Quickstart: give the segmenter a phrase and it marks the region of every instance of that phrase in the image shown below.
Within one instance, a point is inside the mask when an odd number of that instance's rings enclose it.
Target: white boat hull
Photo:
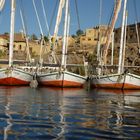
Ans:
[[[33,78],[32,74],[29,73],[24,71],[24,70],[19,69],[15,68],[10,69],[8,68],[2,68],[4,69],[0,69],[0,85],[29,85],[31,81]]]
[[[103,88],[118,89],[140,89],[140,76],[129,73],[125,74],[116,74],[108,75],[97,77],[92,77],[91,80],[91,87],[96,88]]]
[[[61,71],[63,72],[55,72],[44,74],[39,74],[37,77],[38,83],[41,85],[49,86],[60,87],[83,87],[86,81],[86,77],[82,76],[80,76],[80,75],[65,71]]]

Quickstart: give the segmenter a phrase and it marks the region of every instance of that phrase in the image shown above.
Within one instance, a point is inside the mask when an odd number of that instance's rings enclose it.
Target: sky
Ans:
[[[84,31],[88,28],[92,28],[99,25],[100,5],[100,0],[77,0],[78,9],[80,24],[81,29]],[[24,10],[25,23],[27,28],[27,33],[30,35],[34,34],[38,36],[40,36],[41,32],[40,32],[37,20],[33,6],[32,0],[16,0],[16,7],[15,28],[15,32],[18,32],[22,30],[22,25],[19,10],[21,6],[21,2],[19,1],[22,1],[22,6]],[[10,30],[10,6],[11,0],[6,0],[6,2],[4,8],[0,13],[0,34],[11,31]],[[140,10],[140,0],[129,0],[128,1],[127,7],[128,11],[128,24],[133,24],[136,20],[137,19],[140,23],[140,14],[139,16]],[[55,14],[53,16],[53,12],[55,8],[56,2],[59,0],[43,0],[46,14],[47,16],[49,26],[50,25],[52,17],[53,17],[53,21],[51,25],[51,31],[50,29],[51,35],[52,35],[54,31],[55,24],[58,5],[57,3],[57,5]],[[102,0],[101,25],[108,25],[109,23],[113,8],[115,0]],[[77,29],[78,31],[78,26],[76,10],[75,5],[75,0],[70,0],[70,10],[71,14],[70,29],[70,34],[76,34]],[[43,11],[41,5],[41,0],[35,0],[36,5],[44,35],[48,35],[48,32],[45,25],[45,21],[43,15]],[[122,10],[121,9],[116,25],[116,27],[120,27],[121,25],[122,14]],[[59,35],[63,35],[63,24],[64,18],[62,18],[62,22],[59,29]],[[135,9],[134,2],[135,1],[136,5]],[[137,14],[137,18],[136,17],[136,12]]]

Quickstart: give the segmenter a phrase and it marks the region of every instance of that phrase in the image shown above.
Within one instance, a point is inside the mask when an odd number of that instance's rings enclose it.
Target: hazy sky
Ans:
[[[99,21],[99,7],[100,0],[77,0],[79,13],[80,25],[82,30],[84,30],[87,28],[91,28],[98,25]],[[40,32],[32,2],[32,0],[16,0],[16,15],[15,32],[19,32],[22,28],[21,19],[19,15],[20,1],[22,1],[25,15],[26,23],[28,34],[32,34],[34,33],[39,36]],[[9,32],[10,28],[10,6],[11,0],[6,0],[6,2],[3,10],[0,14],[0,33]],[[140,20],[140,0],[134,0],[128,0],[128,6],[127,4],[128,14],[128,23],[130,24],[135,22],[136,18],[136,16],[135,11],[137,10],[137,15],[139,22]],[[115,0],[102,0],[102,14],[101,24],[108,24],[110,19],[114,3]],[[75,0],[70,0],[71,13],[70,34],[75,34],[75,33],[78,28],[77,18],[76,14],[75,5]],[[55,6],[56,2],[60,0],[44,0],[44,4],[48,19],[48,23],[50,24]],[[40,20],[42,25],[43,31],[45,35],[47,34],[47,30],[46,30],[44,18],[43,19],[43,14],[40,0],[35,0]],[[116,25],[116,27],[122,26],[121,25],[121,21],[122,13],[121,11]],[[51,30],[51,34],[53,33],[55,21],[56,19],[56,13],[55,13]],[[63,29],[61,24],[59,34],[62,34]],[[134,2],[135,1],[136,5],[136,10],[135,9]],[[65,19],[61,20],[64,21],[64,20]],[[57,7],[58,9],[58,4]],[[56,11],[57,13],[57,8]]]

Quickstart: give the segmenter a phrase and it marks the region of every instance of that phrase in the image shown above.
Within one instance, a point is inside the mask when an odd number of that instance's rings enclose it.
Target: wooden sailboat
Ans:
[[[128,73],[124,73],[122,74],[111,74],[98,77],[92,77],[91,87],[92,86],[94,88],[103,88],[118,89],[140,89],[140,76],[134,74]]]
[[[5,68],[0,69],[0,85],[29,85],[29,84],[33,78],[33,77],[32,73],[28,72],[26,72],[24,68],[20,67],[15,67],[13,64],[13,50],[14,34],[14,28],[15,12],[15,0],[11,0],[11,16],[10,33],[10,39],[9,56],[9,66]]]
[[[91,86],[93,87],[100,88],[104,88],[121,89],[140,89],[140,76],[130,73],[129,73],[124,70],[124,66],[125,48],[125,38],[124,33],[126,36],[125,23],[127,23],[126,16],[126,8],[127,0],[124,0],[123,18],[122,27],[121,39],[120,46],[119,60],[118,73],[116,74],[109,74],[94,76],[92,76],[91,81]],[[112,27],[111,25],[110,33],[112,32],[115,24],[115,19],[116,21],[118,14],[119,10],[117,9],[121,6],[119,6],[121,4],[121,0],[116,1],[118,2],[118,7],[117,5],[116,7],[116,11],[114,13],[114,20],[112,20]],[[107,53],[109,45],[109,42],[108,42],[105,47],[103,54],[104,65],[106,65],[106,61]],[[109,39],[107,40],[110,40],[110,36]]]
[[[65,16],[64,31],[63,44],[62,51],[62,55],[60,67],[47,68],[49,72],[42,73],[38,73],[37,79],[39,83],[39,84],[47,86],[64,87],[83,87],[86,81],[86,77],[78,74],[72,73],[74,72],[67,71],[66,63],[67,55],[68,38],[69,30],[70,15],[69,14],[69,0],[60,0],[58,12],[56,23],[56,26],[54,36],[56,36],[58,29],[59,24],[61,19],[63,7],[65,6]]]

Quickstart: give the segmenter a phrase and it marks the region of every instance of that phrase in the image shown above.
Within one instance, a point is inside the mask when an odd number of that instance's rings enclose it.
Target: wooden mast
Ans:
[[[33,5],[37,19],[39,27],[41,34],[41,43],[40,52],[40,56],[39,61],[41,66],[42,66],[43,60],[42,55],[43,47],[44,37],[43,30],[41,26],[41,24],[37,10],[36,5],[34,0],[32,0],[33,4]]]
[[[64,34],[63,41],[62,54],[61,66],[62,68],[66,68],[66,53],[67,47],[66,49],[67,46],[67,42],[68,44],[67,40],[68,26],[69,23],[67,22],[71,19],[67,18],[69,17],[68,14],[69,10],[68,12],[69,6],[69,0],[66,0],[65,9],[65,15],[64,28]]]
[[[21,10],[20,11],[21,20],[22,24],[24,33],[26,44],[27,49],[26,47],[27,51],[27,55],[28,57],[26,59],[27,61],[28,59],[31,64],[31,58],[29,46],[29,39],[27,35],[26,29],[23,17],[23,14]]]
[[[56,46],[57,37],[60,23],[61,21],[62,15],[62,11],[65,4],[65,0],[60,0],[59,3],[58,11],[57,16],[56,22],[54,30],[53,39],[51,42],[52,43],[51,48],[51,55],[54,61],[55,64],[56,62],[56,57],[55,59],[54,49]]]
[[[116,5],[115,5],[113,17],[111,23],[109,27],[109,29],[107,33],[107,39],[103,49],[103,56],[102,60],[104,63],[105,66],[107,62],[107,58],[108,50],[110,44],[112,32],[113,32],[115,24],[117,20],[119,12],[121,8],[121,4],[122,0],[116,0]]]
[[[11,15],[10,28],[10,41],[9,54],[9,66],[10,68],[13,64],[13,50],[14,36],[14,31],[15,17],[15,0],[11,0]]]
[[[0,0],[0,10],[1,12],[5,4],[5,0]]]
[[[127,0],[124,0],[124,4],[123,13],[122,26],[121,36],[120,45],[119,59],[119,63],[118,72],[120,75],[123,71],[123,58],[124,44],[124,37],[125,27],[126,13],[126,8]]]

